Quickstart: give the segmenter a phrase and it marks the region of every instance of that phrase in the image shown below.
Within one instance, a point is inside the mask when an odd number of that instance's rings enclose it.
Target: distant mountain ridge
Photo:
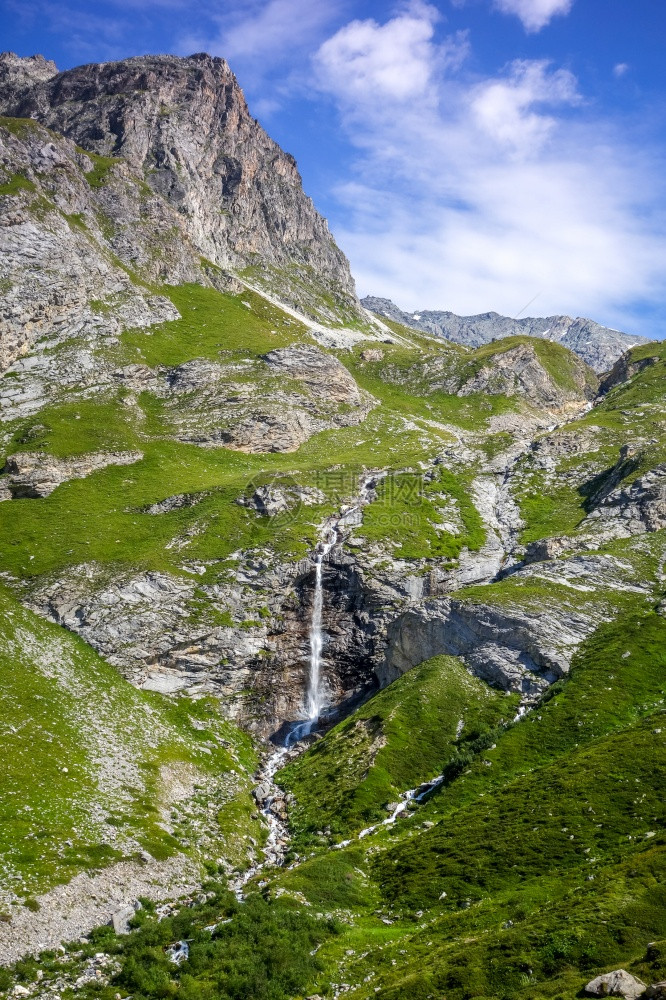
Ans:
[[[562,316],[511,318],[492,312],[469,316],[459,316],[449,311],[426,310],[409,313],[402,310],[389,299],[367,296],[361,302],[366,309],[407,326],[430,333],[469,347],[479,347],[495,339],[518,335],[525,335],[553,340],[567,347],[580,357],[598,373],[608,371],[622,354],[634,346],[650,342],[648,338],[632,335],[603,326],[590,319]]]

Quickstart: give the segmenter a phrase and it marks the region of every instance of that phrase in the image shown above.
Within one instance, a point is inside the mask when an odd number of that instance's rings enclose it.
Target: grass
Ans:
[[[555,384],[564,391],[573,392],[580,392],[580,376],[583,372],[585,385],[593,392],[598,388],[599,381],[594,372],[570,351],[560,344],[545,339],[522,336],[511,336],[478,347],[472,352],[468,363],[470,373],[476,374],[481,367],[487,365],[496,357],[522,345],[532,347],[540,363]]]
[[[149,905],[135,917],[136,931],[129,936],[117,938],[110,927],[97,928],[83,948],[79,942],[69,946],[69,954],[60,960],[52,953],[45,953],[40,964],[44,983],[53,981],[66,972],[75,973],[82,960],[102,950],[112,954],[119,969],[108,986],[92,981],[76,987],[84,998],[110,1000],[119,994],[159,999],[177,994],[187,1000],[240,1000],[251,997],[255,1000],[285,1000],[310,993],[310,987],[322,982],[323,965],[317,953],[323,942],[337,936],[339,929],[335,921],[300,910],[288,899],[267,901],[255,893],[242,905],[219,883],[208,881],[205,886],[208,900],[180,908],[175,915],[159,920]],[[37,982],[38,963],[27,959],[16,964],[13,971],[21,984]],[[187,960],[178,965],[170,960],[167,949],[178,941],[188,942]]]
[[[450,779],[410,816],[391,829],[335,852],[335,868],[329,868],[330,852],[319,853],[272,880],[285,891],[298,891],[315,906],[329,892],[336,911],[347,915],[343,936],[322,946],[321,958],[333,964],[355,1000],[376,996],[388,1000],[445,995],[452,1000],[527,998],[569,1000],[597,973],[622,966],[650,982],[666,974],[666,948],[659,943],[666,935],[666,844],[663,788],[666,780],[666,746],[661,734],[666,724],[666,619],[637,605],[602,627],[581,647],[569,678],[551,688],[540,706],[515,725],[497,728],[498,715],[486,719],[493,742],[478,737],[479,724],[466,725],[458,739],[448,737],[449,762],[465,756],[465,770],[448,768]],[[372,700],[282,773],[281,779],[310,803],[310,822],[323,824],[340,810],[372,786],[381,755],[391,747],[391,738],[371,762],[359,732],[372,714]],[[439,658],[409,674],[377,697],[393,700],[394,712],[403,712],[402,740],[395,743],[395,761],[401,768],[420,767],[421,736],[427,749],[440,738],[440,755],[447,756],[444,733],[426,734],[437,703],[448,711],[451,703],[443,690],[433,699],[432,675]],[[414,677],[413,695],[424,692],[420,715],[402,684]],[[294,815],[297,836],[307,821],[300,803]],[[380,916],[391,924],[381,940]],[[413,774],[402,776],[413,787]]]
[[[397,800],[402,792],[438,775],[453,751],[457,740],[492,729],[515,714],[516,699],[495,691],[469,674],[461,663],[453,657],[441,656],[425,662],[373,697],[360,709],[329,732],[323,741],[278,774],[280,784],[295,795],[297,802],[291,813],[295,836],[294,847],[300,850],[323,829],[328,829],[335,840],[346,838],[372,822],[386,818],[386,804]]]
[[[635,348],[637,361],[644,357],[657,357],[657,362],[638,373],[627,383],[616,387],[580,419],[569,424],[563,433],[575,439],[576,435],[586,434],[590,443],[576,454],[564,454],[557,462],[555,473],[549,473],[533,468],[533,459],[528,456],[522,463],[523,480],[517,489],[517,498],[525,525],[521,540],[526,543],[542,538],[575,533],[588,513],[590,497],[618,462],[620,445],[627,443],[633,444],[635,452],[621,487],[627,486],[645,472],[666,460],[666,439],[663,432],[663,405],[666,394],[666,348],[661,342]]]
[[[503,396],[478,393],[459,398],[454,392],[444,391],[438,387],[438,382],[449,379],[457,380],[463,354],[447,342],[438,342],[409,331],[412,346],[402,344],[380,345],[385,357],[377,361],[362,361],[361,356],[362,346],[352,352],[339,354],[339,358],[356,378],[357,382],[389,409],[423,420],[455,425],[466,430],[484,430],[492,416],[513,411],[516,407],[516,401]],[[433,373],[432,366],[436,362],[443,367],[437,369],[439,375]]]
[[[0,765],[3,794],[0,810],[0,867],[4,889],[30,898],[84,869],[105,866],[144,847],[160,859],[180,850],[199,858],[196,841],[171,836],[164,828],[161,812],[165,794],[165,772],[174,769],[192,774],[203,790],[209,782],[231,788],[246,786],[256,761],[250,739],[223,721],[215,701],[171,700],[133,688],[82,641],[24,609],[3,588],[0,603],[4,624],[0,645],[2,733],[3,756]],[[220,849],[227,838],[233,855],[245,831],[240,824],[233,830],[219,831]],[[213,733],[224,738],[229,747],[209,745]],[[205,725],[194,728],[193,719]]]
[[[425,481],[423,475],[404,473],[389,477],[378,484],[376,501],[367,510],[359,534],[367,542],[379,542],[391,547],[394,557],[408,559],[440,559],[455,562],[463,548],[473,551],[480,549],[485,540],[485,531],[480,517],[467,492],[465,480],[440,467],[431,481]],[[446,524],[451,518],[460,522],[453,531],[441,526],[442,516]]]
[[[0,196],[15,196],[24,191],[34,192],[36,189],[35,183],[21,173],[15,173],[8,178],[5,182],[0,184]]]
[[[42,131],[52,135],[50,131],[33,119],[29,118],[20,118],[0,116],[0,126],[11,134],[19,138],[28,138],[36,132]]]
[[[356,493],[359,475],[367,468],[405,468],[435,454],[450,438],[445,430],[406,426],[399,408],[377,407],[361,425],[316,434],[294,454],[247,455],[222,448],[205,449],[168,439],[175,418],[155,396],[145,393],[139,398],[141,409],[127,405],[127,391],[121,387],[87,399],[74,392],[41,410],[36,417],[17,422],[6,452],[43,451],[62,458],[109,450],[140,451],[145,457],[133,466],[107,468],[86,479],[65,483],[44,501],[17,501],[0,506],[0,520],[7,543],[0,547],[0,567],[17,577],[36,577],[87,561],[127,568],[181,570],[182,557],[168,543],[194,529],[186,556],[209,563],[225,559],[237,549],[267,545],[295,558],[306,555],[317,539],[319,522]],[[183,318],[146,331],[126,332],[119,347],[99,349],[116,367],[136,360],[154,366],[176,366],[197,358],[263,366],[262,356],[269,350],[307,339],[304,329],[254,293],[230,296],[197,285],[168,290]],[[253,485],[285,476],[292,484],[317,487],[327,498],[317,507],[302,506],[285,524],[262,517],[235,502]],[[479,536],[478,518],[465,496],[464,485],[451,477],[432,494],[439,501],[445,493],[461,505],[468,527],[463,535],[448,542],[452,554],[462,544],[474,545]],[[177,493],[209,492],[203,503],[158,518],[141,512],[150,505]],[[424,531],[430,532],[427,523],[430,501],[426,498],[418,516]]]
[[[93,168],[84,175],[90,187],[94,189],[99,188],[105,185],[109,179],[110,174],[113,169],[118,163],[123,162],[120,158],[114,157],[104,156],[85,150],[79,148],[79,151],[89,158],[93,164]]]

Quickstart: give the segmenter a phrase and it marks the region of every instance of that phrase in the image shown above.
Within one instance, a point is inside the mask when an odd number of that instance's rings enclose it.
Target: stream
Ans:
[[[286,738],[284,745],[265,755],[255,776],[257,782],[252,794],[268,825],[268,836],[263,848],[263,859],[229,880],[229,886],[239,899],[243,899],[243,889],[249,881],[266,868],[283,864],[289,841],[286,796],[274,781],[275,774],[290,760],[302,751],[297,745],[316,730],[326,703],[327,691],[323,669],[324,634],[322,628],[322,617],[324,604],[323,565],[333,548],[342,541],[344,528],[358,523],[362,506],[370,502],[377,481],[384,473],[374,472],[363,475],[359,484],[359,493],[355,503],[324,524],[321,538],[314,551],[315,580],[311,620],[309,632],[309,654],[308,677],[302,712],[302,719],[294,723]]]

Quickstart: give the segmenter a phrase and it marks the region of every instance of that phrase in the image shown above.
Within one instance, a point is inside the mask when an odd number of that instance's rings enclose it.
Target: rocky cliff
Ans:
[[[196,251],[223,269],[247,269],[248,278],[271,288],[281,299],[337,323],[346,317],[361,318],[347,261],[334,242],[326,224],[302,189],[301,179],[293,158],[281,150],[250,115],[241,89],[225,60],[200,54],[185,58],[169,56],[138,57],[115,63],[91,64],[57,74],[55,66],[37,56],[23,61],[10,52],[0,56],[0,111],[10,117],[35,119],[97,157],[98,171],[108,171],[122,164],[173,209]],[[179,282],[178,274],[166,274],[164,279]]]
[[[449,311],[425,310],[407,313],[387,299],[367,295],[362,304],[370,311],[400,323],[469,347],[477,347],[497,339],[520,335],[548,339],[566,346],[599,373],[608,371],[623,353],[633,346],[649,342],[647,338],[631,335],[605,327],[589,319],[562,316],[511,318],[492,312],[470,316],[459,316]]]

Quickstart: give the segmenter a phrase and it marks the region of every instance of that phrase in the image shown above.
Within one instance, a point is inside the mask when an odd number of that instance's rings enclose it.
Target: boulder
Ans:
[[[622,997],[626,1000],[634,1000],[645,993],[647,988],[645,984],[622,969],[599,975],[585,986],[585,993],[590,996],[601,997],[611,996]]]
[[[143,455],[139,452],[92,453],[69,459],[60,459],[45,453],[36,452],[32,453],[16,453],[8,458],[3,471],[9,475],[4,488],[16,499],[25,498],[43,498],[50,495],[61,483],[74,479],[84,478],[96,471],[112,465],[126,465],[133,464],[141,460]]]
[[[362,400],[359,388],[353,377],[337,359],[315,347],[304,345],[294,345],[290,347],[273,350],[265,356],[265,360],[274,373],[303,382],[311,392],[323,396],[329,403],[345,403],[351,405],[360,405]]]
[[[141,909],[141,905],[138,901],[132,904],[128,904],[121,907],[113,913],[109,922],[117,935],[126,935],[130,933],[130,928],[129,923],[139,909]]]

